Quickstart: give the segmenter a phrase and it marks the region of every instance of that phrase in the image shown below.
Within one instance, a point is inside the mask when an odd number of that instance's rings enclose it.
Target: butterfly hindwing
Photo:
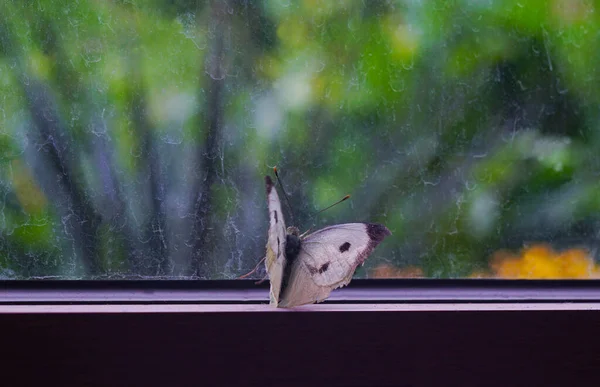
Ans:
[[[284,269],[286,261],[285,256],[286,232],[286,228],[281,208],[281,204],[276,190],[270,177],[266,175],[265,180],[270,223],[269,227],[266,258],[265,263],[270,282],[270,303],[276,306],[278,305]]]
[[[356,268],[361,265],[377,245],[387,236],[392,233],[384,226],[379,224],[363,223],[349,223],[330,226],[315,232],[302,239],[299,256],[293,262],[289,282],[279,301],[279,306],[288,307],[321,301],[328,297],[331,291],[339,287],[347,285],[351,280]]]

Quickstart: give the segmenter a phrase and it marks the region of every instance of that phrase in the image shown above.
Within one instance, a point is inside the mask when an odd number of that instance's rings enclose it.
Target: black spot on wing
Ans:
[[[307,263],[306,266],[308,269],[310,274],[313,275],[319,272],[319,270],[315,267]]]
[[[328,269],[330,262],[327,262],[325,263],[320,267],[318,271],[320,275],[321,274],[324,273]]]
[[[346,242],[339,246],[339,250],[342,254],[343,253],[347,251],[348,251],[351,245],[349,242]]]
[[[331,262],[326,262],[319,268],[318,269],[315,267],[307,263],[306,262],[306,266],[308,269],[310,274],[313,275],[318,274],[316,273],[321,274],[327,271],[329,267],[330,263]]]
[[[277,211],[274,211],[274,216],[276,224],[278,223],[278,215]]]

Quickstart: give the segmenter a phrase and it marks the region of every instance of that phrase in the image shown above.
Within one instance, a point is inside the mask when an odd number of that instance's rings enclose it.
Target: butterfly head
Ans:
[[[289,226],[291,227],[287,227],[286,233],[289,235],[293,235],[298,237],[300,234],[300,232],[298,228],[294,226]]]

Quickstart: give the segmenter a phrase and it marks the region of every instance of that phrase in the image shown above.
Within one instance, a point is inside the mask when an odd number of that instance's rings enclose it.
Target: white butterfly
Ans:
[[[351,280],[356,268],[363,263],[376,246],[391,233],[384,225],[368,223],[353,223],[333,225],[314,232],[306,237],[300,235],[297,227],[286,228],[278,195],[271,178],[267,175],[265,179],[270,222],[265,263],[270,280],[270,305],[283,308],[319,302],[327,298],[332,290],[347,285]]]

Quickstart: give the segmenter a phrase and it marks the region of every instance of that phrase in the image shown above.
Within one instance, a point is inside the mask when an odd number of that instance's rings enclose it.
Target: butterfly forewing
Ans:
[[[283,274],[285,266],[285,258],[286,228],[281,208],[281,204],[276,190],[270,177],[266,175],[265,180],[270,223],[269,227],[266,258],[265,263],[270,282],[270,303],[276,306],[278,306]]]

